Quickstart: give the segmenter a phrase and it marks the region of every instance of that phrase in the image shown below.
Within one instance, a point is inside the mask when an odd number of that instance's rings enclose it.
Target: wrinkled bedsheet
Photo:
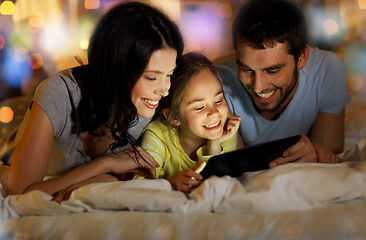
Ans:
[[[22,216],[37,215],[46,216],[88,212],[95,212],[109,210],[121,210],[157,212],[189,213],[196,212],[208,213],[212,212],[219,213],[237,213],[270,212],[294,210],[304,210],[316,207],[321,207],[358,199],[366,199],[366,161],[351,161],[337,164],[301,163],[293,163],[271,169],[245,174],[239,178],[223,177],[211,177],[204,182],[188,196],[178,191],[173,191],[168,181],[163,179],[157,180],[136,180],[123,182],[99,183],[88,185],[74,191],[69,200],[59,203],[51,201],[53,197],[40,191],[34,191],[21,195],[9,196],[3,200],[2,215],[4,219]]]

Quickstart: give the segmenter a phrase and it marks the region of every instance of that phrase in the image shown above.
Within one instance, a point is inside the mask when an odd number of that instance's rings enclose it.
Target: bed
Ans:
[[[268,170],[248,173],[236,179],[228,177],[211,177],[187,197],[183,193],[172,190],[170,184],[164,180],[139,180],[123,182],[92,184],[74,191],[70,199],[59,204],[50,200],[51,196],[38,191],[16,196],[9,196],[0,200],[0,239],[159,239],[163,240],[174,239],[338,239],[366,239],[366,102],[353,102],[346,108],[346,125],[345,152],[339,155],[345,161],[339,164],[297,163],[289,164]]]

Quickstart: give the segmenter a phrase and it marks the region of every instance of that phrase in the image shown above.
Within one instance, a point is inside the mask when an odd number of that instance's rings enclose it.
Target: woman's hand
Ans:
[[[112,182],[119,181],[115,177],[109,174],[103,174],[98,176],[97,176],[72,185],[60,191],[53,194],[53,198],[52,201],[55,201],[60,203],[61,201],[68,200],[70,197],[72,192],[77,189],[81,187],[92,183],[108,182]]]
[[[150,154],[145,151],[138,145],[135,153],[132,147],[128,149],[115,154],[111,154],[105,157],[110,157],[111,171],[115,174],[123,174],[129,172],[136,172],[148,178],[156,178],[156,167],[159,167],[159,165]]]
[[[201,163],[199,164],[193,168],[189,168],[184,170],[183,171],[172,176],[167,179],[175,190],[181,191],[185,193],[185,194],[189,194],[192,190],[196,188],[201,184],[203,176],[198,173],[197,174],[197,169],[199,169],[201,165],[206,163]]]

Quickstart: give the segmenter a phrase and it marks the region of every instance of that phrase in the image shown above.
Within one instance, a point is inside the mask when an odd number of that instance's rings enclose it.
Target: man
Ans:
[[[296,5],[284,0],[256,0],[250,2],[242,7],[233,25],[233,40],[236,51],[236,59],[217,66],[218,72],[224,87],[225,95],[231,110],[237,115],[242,117],[240,132],[246,146],[265,142],[298,134],[302,134],[301,140],[283,153],[283,157],[276,159],[270,163],[270,167],[290,162],[338,162],[336,154],[343,151],[344,137],[344,120],[345,108],[350,101],[347,91],[347,79],[345,65],[338,56],[331,52],[309,47],[307,43],[307,29],[304,16]]]

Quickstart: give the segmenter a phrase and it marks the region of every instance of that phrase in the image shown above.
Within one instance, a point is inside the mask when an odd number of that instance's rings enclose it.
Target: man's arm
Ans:
[[[319,113],[314,123],[310,132],[309,137],[313,144],[316,143],[321,145],[335,154],[343,152],[344,143],[345,113],[345,109],[338,114]]]
[[[344,143],[344,124],[345,110],[343,110],[338,114],[319,113],[313,125],[309,135],[309,138],[303,135],[298,143],[288,149],[284,152],[283,157],[278,158],[270,163],[270,167],[276,166],[291,162],[309,162],[332,163],[336,163],[340,161],[335,154],[342,152]]]

